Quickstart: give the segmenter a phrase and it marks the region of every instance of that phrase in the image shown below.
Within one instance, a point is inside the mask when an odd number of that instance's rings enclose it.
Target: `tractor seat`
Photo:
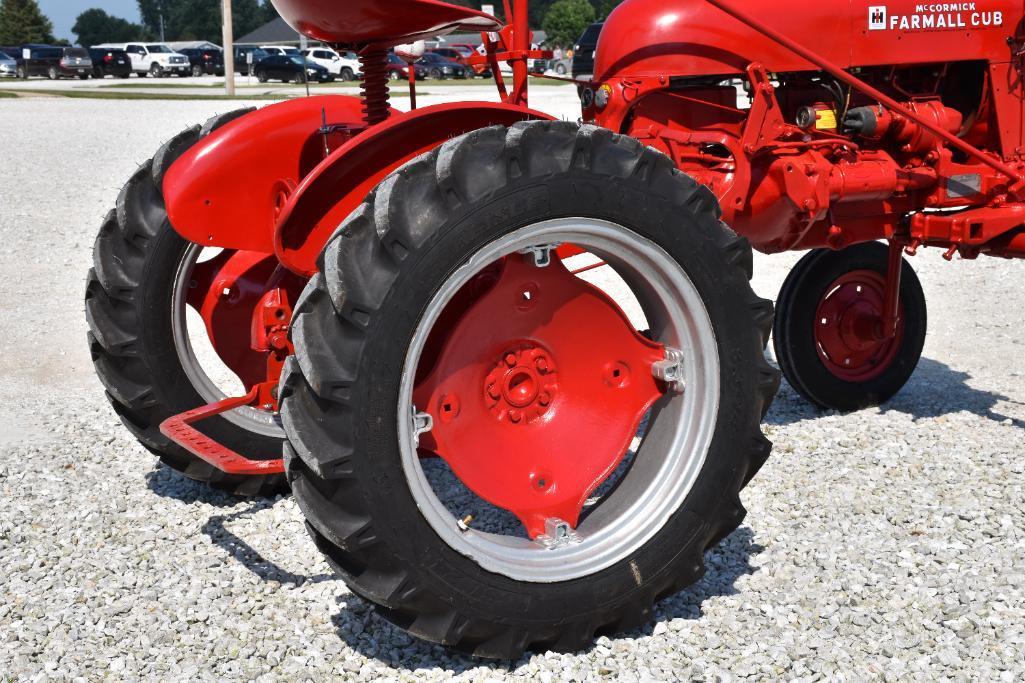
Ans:
[[[497,31],[502,25],[495,17],[478,11],[436,0],[272,0],[275,7],[288,24],[306,36],[330,44],[341,44],[351,47],[370,45],[389,47],[458,31]]]

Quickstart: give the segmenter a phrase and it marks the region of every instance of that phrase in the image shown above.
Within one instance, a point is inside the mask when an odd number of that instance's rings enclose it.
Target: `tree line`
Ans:
[[[157,40],[163,34],[166,41],[204,40],[219,44],[222,37],[220,3],[213,0],[138,0],[141,23],[135,23],[109,14],[101,8],[88,9],[79,15],[72,29],[81,45],[85,46],[105,42],[124,42],[132,40]],[[530,4],[530,25],[545,30],[549,46],[571,46],[589,23],[607,15],[621,0],[532,0]],[[36,0],[0,0],[0,44],[7,45],[29,43],[61,43],[54,38],[52,22],[43,14]],[[269,0],[232,0],[233,26],[237,37],[248,33],[278,16]],[[477,8],[482,4],[479,0],[448,0],[454,4]],[[504,20],[501,0],[492,0],[499,17]]]

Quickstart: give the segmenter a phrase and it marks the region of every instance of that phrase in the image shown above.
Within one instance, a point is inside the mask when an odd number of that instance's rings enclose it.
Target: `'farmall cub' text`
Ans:
[[[887,6],[869,6],[869,30],[888,30],[911,31],[957,29],[998,27],[1003,25],[1003,11],[980,11],[974,1],[965,3],[937,3],[916,5],[914,14],[891,14]]]

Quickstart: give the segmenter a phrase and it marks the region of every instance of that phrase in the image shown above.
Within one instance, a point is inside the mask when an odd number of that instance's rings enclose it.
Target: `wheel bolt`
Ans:
[[[489,397],[496,400],[500,398],[501,394],[496,384],[493,383],[488,386],[487,391]]]
[[[509,412],[509,418],[511,422],[515,423],[519,423],[522,418],[522,414],[517,410],[513,410]]]
[[[547,373],[549,368],[548,364],[547,359],[542,356],[536,359],[535,366],[537,370],[541,373]]]
[[[514,367],[517,362],[517,358],[516,354],[512,353],[507,353],[504,359],[506,364],[510,367]]]

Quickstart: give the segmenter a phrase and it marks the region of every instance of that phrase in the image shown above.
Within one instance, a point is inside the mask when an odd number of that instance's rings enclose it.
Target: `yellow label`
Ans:
[[[816,128],[820,130],[837,130],[837,118],[835,110],[818,110],[816,118]]]

